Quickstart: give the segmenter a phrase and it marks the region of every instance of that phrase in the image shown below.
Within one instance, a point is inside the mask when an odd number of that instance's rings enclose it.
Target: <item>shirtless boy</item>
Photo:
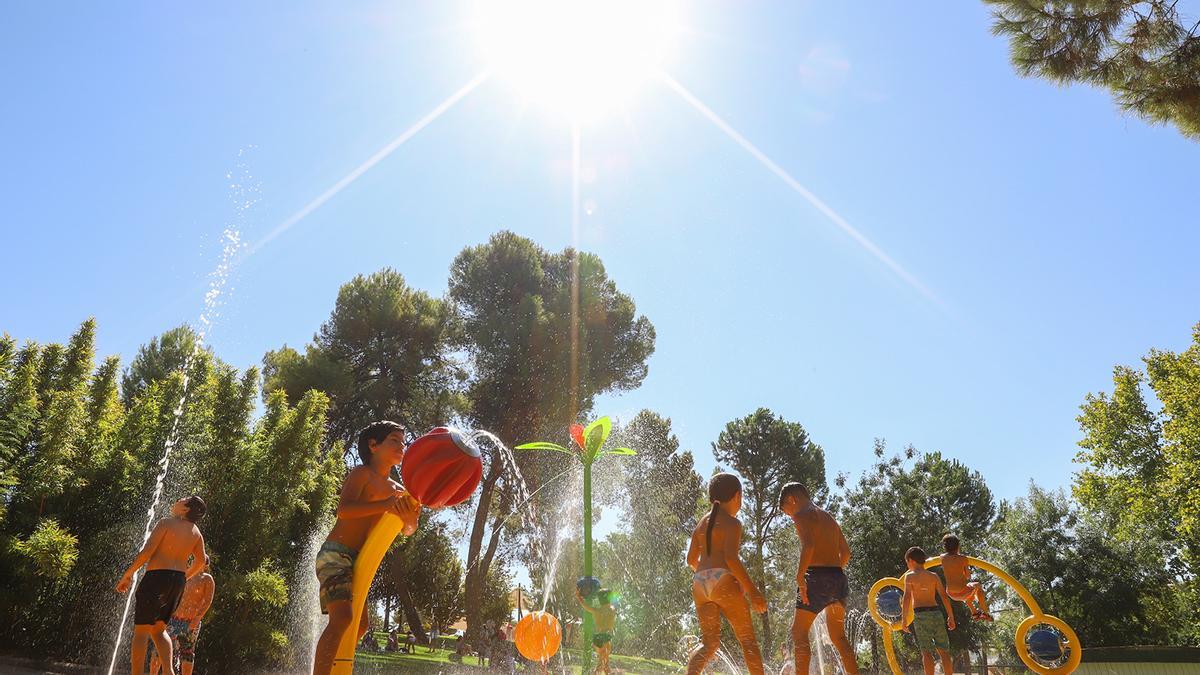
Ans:
[[[406,446],[404,427],[395,422],[380,421],[369,424],[360,434],[357,447],[362,464],[354,468],[346,477],[340,494],[336,523],[316,556],[316,573],[320,586],[319,598],[322,612],[329,615],[329,621],[317,643],[313,668],[314,675],[328,675],[331,671],[338,647],[352,620],[352,585],[355,556],[364,544],[371,529],[384,513],[394,513],[404,521],[404,534],[411,535],[417,528],[420,506],[390,475],[393,468],[402,462]],[[368,612],[363,611],[356,640],[361,640],[368,628]]]
[[[192,675],[195,656],[195,649],[203,617],[211,605],[215,591],[215,583],[210,571],[210,562],[206,557],[204,571],[187,581],[182,598],[168,625],[167,630],[172,640],[172,647],[182,675]],[[157,655],[151,658],[150,675],[158,675],[161,666]]]
[[[576,596],[581,606],[592,615],[595,621],[595,632],[593,636],[593,644],[597,657],[597,665],[593,673],[609,673],[609,660],[612,650],[612,634],[615,628],[616,612],[611,603],[611,590],[604,588],[597,590],[597,607],[590,607],[577,589]]]
[[[845,603],[849,590],[844,568],[850,558],[850,549],[836,520],[828,513],[814,504],[806,487],[798,482],[787,483],[781,490],[779,500],[780,510],[793,518],[800,541],[801,550],[797,576],[797,603],[791,634],[795,651],[794,661],[796,673],[808,673],[812,653],[809,638],[810,628],[820,613],[825,612],[829,636],[839,654],[845,672],[851,675],[859,673],[855,655],[845,635]]]
[[[187,580],[202,572],[206,557],[203,538],[196,525],[206,512],[206,505],[200,497],[194,495],[177,500],[171,507],[171,517],[159,521],[147,541],[116,585],[117,593],[129,592],[134,574],[145,564],[148,570],[139,583],[135,594],[134,631],[132,642],[131,675],[142,675],[146,660],[147,644],[152,640],[159,658],[172,675],[172,642],[165,628],[180,601]]]
[[[954,630],[956,626],[950,601],[939,576],[923,567],[928,557],[922,548],[912,547],[905,553],[905,560],[909,571],[903,575],[903,617],[913,613],[912,630],[922,655],[924,672],[928,675],[934,675],[933,651],[936,651],[941,660],[943,673],[953,673],[947,629]],[[939,597],[945,610],[945,621],[938,605]]]
[[[953,599],[965,602],[975,620],[993,621],[993,617],[989,614],[989,610],[981,583],[970,580],[969,562],[966,556],[960,554],[960,540],[955,534],[947,534],[941,539],[945,553],[940,556],[948,595]]]
[[[715,656],[720,644],[722,613],[727,620],[742,648],[746,666],[752,675],[763,675],[762,657],[752,623],[751,612],[762,613],[767,609],[766,599],[750,579],[739,556],[743,526],[736,517],[742,503],[741,482],[734,474],[718,473],[709,480],[708,492],[712,505],[710,512],[698,524],[693,533],[687,555],[687,563],[694,571],[692,591],[701,631],[701,647],[689,658],[688,675],[699,675]]]

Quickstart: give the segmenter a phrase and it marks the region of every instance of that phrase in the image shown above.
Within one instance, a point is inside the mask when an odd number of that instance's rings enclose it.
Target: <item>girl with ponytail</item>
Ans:
[[[692,589],[701,631],[702,646],[692,655],[688,665],[688,675],[699,675],[715,655],[720,645],[721,615],[729,623],[742,648],[745,661],[751,675],[763,675],[762,658],[752,624],[751,609],[758,614],[766,610],[766,599],[751,581],[739,557],[742,528],[736,517],[742,502],[740,479],[729,473],[721,473],[712,477],[707,488],[712,506],[709,513],[698,523],[693,533],[687,556],[687,563],[695,571]]]

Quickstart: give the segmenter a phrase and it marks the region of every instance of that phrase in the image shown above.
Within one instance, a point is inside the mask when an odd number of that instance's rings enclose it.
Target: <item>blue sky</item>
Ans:
[[[1200,147],[1169,129],[1121,116],[1105,92],[1017,78],[981,2],[939,3],[935,13],[887,3],[870,7],[807,2],[687,2],[684,33],[667,67],[673,77],[929,288],[939,303],[914,290],[666,86],[649,83],[618,112],[583,128],[581,247],[601,255],[611,275],[658,328],[657,350],[641,389],[601,400],[597,412],[627,416],[645,406],[671,417],[684,444],[710,469],[709,445],[725,422],[763,405],[804,424],[826,450],[830,474],[867,467],[874,437],[945,453],[981,470],[999,497],[1019,496],[1031,478],[1049,487],[1068,484],[1078,431],[1074,418],[1085,393],[1107,388],[1113,364],[1134,362],[1151,347],[1183,349],[1200,317],[1195,173]],[[466,6],[454,3],[40,3],[8,3],[0,29],[2,255],[0,329],[23,339],[64,340],[83,318],[97,316],[100,352],[129,356],[152,335],[197,316],[223,227],[235,220],[226,177],[242,160],[261,193],[241,224],[245,238],[255,242],[386,144],[486,67],[465,24]],[[330,312],[339,285],[354,275],[393,265],[414,285],[440,295],[456,251],[507,227],[556,251],[571,243],[570,131],[567,121],[531,106],[499,79],[489,80],[342,192],[240,265],[211,343],[223,358],[242,367],[257,364],[267,349],[305,343]]]

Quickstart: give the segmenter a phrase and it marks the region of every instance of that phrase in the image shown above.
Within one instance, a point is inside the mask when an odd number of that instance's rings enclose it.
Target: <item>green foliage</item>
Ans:
[[[27,558],[32,565],[34,575],[38,578],[55,581],[62,581],[72,571],[78,558],[78,538],[62,527],[53,519],[43,519],[29,537],[22,541],[17,541],[14,546],[16,552]]]
[[[152,339],[148,344],[141,346],[122,379],[121,390],[126,406],[130,405],[151,383],[165,380],[181,369],[195,350],[198,338],[196,332],[188,326],[180,326]]]
[[[1158,560],[1173,576],[1172,588],[1182,597],[1194,597],[1200,564],[1200,467],[1200,323],[1193,329],[1193,343],[1183,352],[1152,350],[1144,359],[1145,373],[1129,367],[1115,367],[1113,392],[1087,395],[1078,420],[1083,435],[1077,460],[1082,466],[1072,488],[1077,499],[1122,545],[1139,548],[1148,546],[1161,552],[1149,559]],[[1193,620],[1187,641],[1200,643],[1200,621]],[[1148,392],[1156,399],[1153,404],[1145,399]],[[1177,601],[1164,599],[1165,606]]]
[[[1175,0],[984,0],[995,8],[994,32],[1009,38],[1013,64],[1022,75],[1043,77],[1059,83],[1088,83],[1111,90],[1121,108],[1153,123],[1174,123],[1186,136],[1200,139],[1200,21],[1187,27]]]
[[[413,536],[398,539],[383,561],[373,590],[378,599],[392,598],[398,606],[405,607],[404,595],[416,611],[408,620],[414,631],[423,633],[422,618],[428,620],[430,626],[443,629],[461,618],[464,612],[462,592],[463,569],[454,543],[450,538],[446,523],[434,521],[427,509],[422,514],[420,526]]]
[[[647,318],[637,316],[633,299],[618,290],[597,256],[568,249],[559,254],[549,253],[526,238],[502,231],[483,245],[464,249],[451,265],[449,294],[461,313],[463,330],[473,372],[469,390],[472,420],[509,440],[534,430],[564,428],[580,413],[589,410],[596,395],[607,391],[635,389],[646,375],[646,360],[654,350],[654,330]],[[578,273],[578,309],[573,305],[572,278]],[[573,341],[572,326],[577,325],[578,339]]]
[[[1182,353],[1154,350],[1145,358],[1146,374],[1124,366],[1114,369],[1114,393],[1088,395],[1078,419],[1083,435],[1077,461],[1084,465],[1076,478],[1074,493],[1083,505],[1100,514],[1124,539],[1144,537],[1149,530],[1157,538],[1172,542],[1177,551],[1177,564],[1184,565],[1190,575],[1200,574],[1200,497],[1195,487],[1200,482],[1200,324],[1193,333],[1193,344]],[[1154,412],[1143,396],[1145,383],[1158,401],[1158,412]]]
[[[303,355],[286,346],[264,356],[265,392],[281,390],[295,403],[311,388],[325,392],[332,401],[329,441],[340,440],[352,447],[359,430],[374,420],[395,419],[419,432],[444,423],[461,405],[456,392],[463,373],[451,355],[457,344],[455,317],[449,304],[408,286],[401,274],[389,268],[370,275],[359,275],[341,287],[334,310]]]
[[[206,624],[198,651],[203,663],[213,672],[230,672],[239,671],[254,664],[282,663],[288,660],[288,637],[280,628],[286,625],[286,609],[288,598],[287,581],[274,563],[264,563],[247,572],[225,571],[220,575],[218,583],[219,602],[214,602],[210,620]]]
[[[1186,626],[1195,624],[1196,609],[1171,617],[1162,610],[1171,604],[1174,582],[1164,564],[1163,550],[1150,539],[1124,540],[1112,537],[1105,527],[1074,507],[1061,492],[1048,492],[1031,484],[1027,497],[1003,504],[990,538],[989,559],[1019,579],[1046,611],[1058,616],[1074,627],[1084,645],[1092,647],[1131,644],[1165,644],[1181,639]],[[1004,597],[1005,606],[1022,604],[1006,587],[997,587],[995,593]]]

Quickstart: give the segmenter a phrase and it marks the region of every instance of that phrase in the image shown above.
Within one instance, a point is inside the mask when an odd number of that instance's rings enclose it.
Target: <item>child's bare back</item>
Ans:
[[[202,536],[196,525],[188,520],[174,517],[160,520],[156,526],[152,537],[160,537],[147,563],[147,571],[160,569],[184,571],[189,569],[189,558],[193,558],[197,552],[203,553]]]
[[[903,575],[902,580],[904,584],[904,592],[906,596],[911,594],[913,608],[934,607],[938,606],[938,589],[941,585],[941,581],[936,574],[927,570],[917,570],[907,572]]]
[[[946,588],[952,594],[967,591],[967,585],[971,577],[969,568],[970,564],[966,556],[956,554],[944,553],[940,557],[944,575]]]

